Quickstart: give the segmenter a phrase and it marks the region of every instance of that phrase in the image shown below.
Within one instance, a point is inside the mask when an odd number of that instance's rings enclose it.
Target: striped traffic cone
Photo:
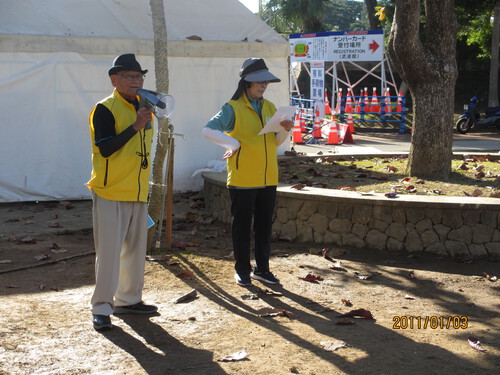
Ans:
[[[301,124],[303,119],[301,117],[297,112],[294,124],[293,133],[293,142],[296,144],[303,144],[304,142],[302,137]]]
[[[368,90],[366,86],[364,89],[364,105],[365,103],[364,110],[366,112],[371,112],[371,110],[370,99],[368,95]]]
[[[371,105],[371,111],[374,112],[380,113],[380,106],[378,102],[376,87],[374,87],[373,90]]]
[[[332,112],[329,101],[328,96],[326,90],[325,91],[325,114],[327,115],[331,115],[332,113]]]
[[[403,95],[402,91],[399,91],[398,96],[397,102],[398,104],[396,108],[396,112],[400,113],[402,110],[402,101]]]
[[[339,139],[337,124],[335,116],[332,116],[332,119],[330,124],[330,128],[327,141],[326,144],[332,144],[330,145],[340,144]]]
[[[391,112],[391,108],[390,93],[390,88],[388,87],[387,86],[386,91],[384,94],[384,110],[386,114]]]
[[[355,132],[353,119],[351,114],[349,114],[347,120],[347,124],[350,132],[353,133]]]
[[[340,113],[341,105],[342,92],[342,88],[340,88],[337,94],[337,100],[335,109],[335,113],[338,114]]]
[[[319,110],[316,108],[313,124],[313,135],[312,133],[313,138],[322,138],[321,127],[322,129],[322,119],[321,121]]]
[[[346,103],[345,112],[350,113],[354,112],[353,111],[352,98],[353,97],[352,90],[350,90],[349,92],[348,90],[348,95],[346,97]]]

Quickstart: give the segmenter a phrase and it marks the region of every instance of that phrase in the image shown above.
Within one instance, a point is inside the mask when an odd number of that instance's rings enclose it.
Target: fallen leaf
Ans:
[[[68,250],[64,249],[52,249],[51,252],[55,254],[64,253],[68,252]]]
[[[197,291],[194,289],[191,290],[191,291],[173,300],[172,301],[172,302],[177,304],[178,303],[191,301],[197,297]]]
[[[187,37],[186,38],[186,39],[191,40],[196,40],[200,41],[203,39],[200,36],[196,35],[192,35]]]
[[[342,267],[342,264],[340,260],[329,266],[330,269],[344,272],[348,272],[347,271],[346,269]]]
[[[260,289],[256,292],[259,293],[266,295],[283,296],[283,293],[271,290],[267,289]]]
[[[48,223],[48,227],[53,228],[62,228],[62,225],[61,224],[57,222],[53,222],[49,221]]]
[[[468,338],[468,342],[471,347],[476,350],[481,351],[485,351],[480,344],[480,342],[477,338],[473,336],[469,336]]]
[[[150,255],[146,256],[146,260],[153,262],[154,261],[167,261],[169,260],[174,256],[170,255],[165,255],[149,256]]]
[[[18,244],[34,244],[38,241],[36,239],[30,236],[28,236],[18,240]]]
[[[248,353],[244,350],[242,351],[236,352],[232,354],[228,355],[225,356],[217,360],[220,362],[231,362],[240,361],[248,359]]]
[[[5,260],[0,260],[0,264],[6,264],[11,263],[13,262],[9,259],[3,259]]]
[[[267,307],[263,308],[262,308],[257,311],[258,316],[263,317],[272,317],[281,316],[286,317],[290,319],[292,319],[297,316],[291,312],[286,310]]]
[[[324,279],[320,276],[317,276],[313,274],[309,273],[306,276],[302,277],[297,277],[302,280],[311,282],[316,281],[320,281]]]
[[[490,275],[485,272],[483,272],[483,276],[488,280],[494,282],[498,281],[497,280],[497,277],[495,276]]]
[[[40,261],[45,260],[50,258],[50,256],[45,254],[46,255],[42,255],[36,256],[33,258],[36,259],[38,261]]]
[[[244,300],[255,300],[259,299],[259,296],[257,294],[253,293],[248,293],[250,294],[245,294],[240,297]]]
[[[335,260],[328,255],[329,249],[327,248],[323,248],[321,251],[323,258],[324,258],[330,261],[334,261]]]
[[[293,189],[300,190],[302,190],[306,185],[304,184],[296,184],[290,187]]]
[[[195,276],[193,272],[188,270],[185,270],[181,272],[175,275],[175,276],[180,278],[189,280],[191,279],[195,279]]]
[[[414,271],[412,270],[408,272],[407,277],[411,279],[414,279],[415,277]]]
[[[350,300],[342,299],[341,300],[341,301],[344,305],[349,307],[352,306],[352,302]]]
[[[347,313],[338,316],[339,318],[344,317],[358,317],[370,320],[374,320],[374,319],[370,311],[365,309],[355,309],[357,310],[352,310]]]
[[[500,198],[500,191],[495,191],[497,192],[492,192],[490,195],[490,197],[495,198]]]
[[[371,278],[375,276],[381,274],[378,272],[376,272],[372,274],[361,274],[358,272],[354,272],[355,276],[360,279],[362,280],[366,280]]]
[[[415,300],[415,297],[411,296],[407,294],[403,297],[406,299],[411,300]]]
[[[475,189],[472,193],[471,195],[474,197],[477,197],[483,195],[483,192],[479,189]]]
[[[328,341],[324,341],[320,342],[320,343],[326,351],[334,351],[340,348],[346,347],[347,345],[344,341],[340,340],[330,340]]]

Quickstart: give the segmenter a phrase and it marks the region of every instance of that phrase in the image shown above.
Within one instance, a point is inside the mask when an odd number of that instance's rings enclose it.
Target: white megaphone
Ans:
[[[174,109],[175,105],[175,101],[173,97],[166,94],[144,89],[139,89],[136,91],[140,98],[139,105],[141,107],[146,107],[151,109],[157,118],[161,119],[165,119],[169,117],[172,113]]]

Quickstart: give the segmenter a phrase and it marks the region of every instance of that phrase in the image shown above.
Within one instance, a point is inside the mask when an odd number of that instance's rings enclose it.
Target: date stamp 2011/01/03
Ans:
[[[393,329],[464,329],[468,328],[468,317],[464,316],[393,316]]]

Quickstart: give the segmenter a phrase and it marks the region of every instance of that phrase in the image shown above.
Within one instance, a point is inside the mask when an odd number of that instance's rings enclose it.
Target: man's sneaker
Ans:
[[[251,278],[255,279],[268,284],[277,284],[281,281],[277,278],[272,273],[268,271],[269,272],[254,272],[251,274]]]
[[[236,281],[237,284],[241,286],[250,286],[252,285],[251,280],[249,275],[247,275],[241,276],[236,273],[235,273],[234,277]]]
[[[115,316],[117,314],[152,314],[156,313],[158,309],[156,306],[152,305],[147,305],[143,303],[145,302],[140,302],[138,303],[133,305],[125,306],[119,306],[115,307],[114,312]]]
[[[111,321],[109,316],[105,315],[99,315],[95,314],[97,315],[93,315],[93,326],[95,330],[99,331],[103,331],[111,329],[112,327]]]

